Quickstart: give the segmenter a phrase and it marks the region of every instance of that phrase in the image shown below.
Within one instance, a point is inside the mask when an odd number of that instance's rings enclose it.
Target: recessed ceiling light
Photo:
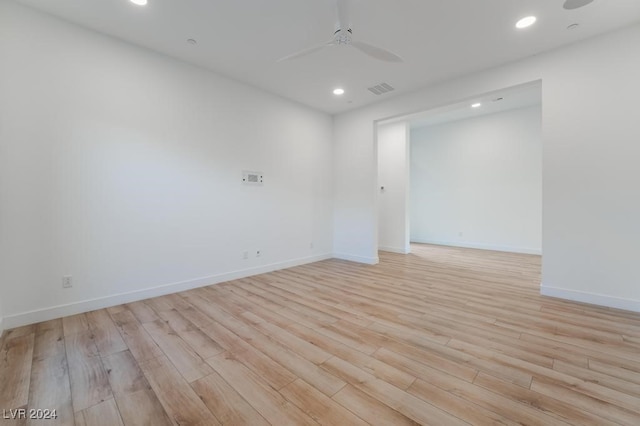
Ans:
[[[482,106],[482,104],[480,103],[475,103],[470,106],[473,108],[478,108]]]
[[[568,26],[567,25],[567,30],[573,30],[579,27],[579,24],[578,23],[574,23],[572,24]]]
[[[190,39],[192,38],[188,39],[187,38],[187,43],[191,45],[196,45],[197,43],[198,42],[194,39]]]
[[[530,16],[520,19],[516,24],[516,28],[521,29],[527,28],[535,23],[537,19],[535,16]]]
[[[339,96],[344,94],[345,92],[345,90],[341,88],[337,88],[333,90],[333,94]]]
[[[140,6],[143,6],[147,4],[147,0],[129,0],[133,3]]]

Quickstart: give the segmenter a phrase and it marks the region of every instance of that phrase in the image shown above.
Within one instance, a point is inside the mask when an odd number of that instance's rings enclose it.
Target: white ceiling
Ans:
[[[335,0],[150,0],[147,6],[141,7],[124,0],[18,0],[24,3],[84,26],[201,66],[235,79],[330,113],[338,113],[451,78],[519,59],[640,21],[640,0],[595,0],[591,5],[570,12],[562,8],[563,0],[352,0],[351,26],[355,39],[378,45],[399,54],[406,62],[399,64],[376,61],[349,47],[334,47],[293,61],[277,62],[279,58],[304,48],[330,39],[335,27]],[[532,14],[538,16],[538,23],[529,29],[517,31],[513,26],[519,18]],[[384,81],[395,87],[396,91],[380,96],[373,95],[366,88]],[[343,86],[347,93],[339,98],[332,95],[332,88]],[[567,25],[580,23],[577,29],[567,30]],[[198,40],[195,46],[185,42],[189,38]]]

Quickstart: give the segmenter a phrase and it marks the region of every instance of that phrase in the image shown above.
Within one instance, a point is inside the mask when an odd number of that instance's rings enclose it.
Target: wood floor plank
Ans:
[[[3,346],[0,350],[0,409],[10,410],[25,407],[28,403],[30,379],[31,374],[35,334],[29,334],[5,339]]]
[[[210,425],[214,426],[221,424],[206,406],[166,356],[161,356],[141,364],[140,366],[145,376],[171,420],[177,425],[196,425],[203,426]]]
[[[268,293],[267,291],[255,286],[253,279],[249,280],[237,280],[233,283],[238,283],[229,289],[233,291],[248,300],[270,310],[275,311],[284,307],[284,305],[270,300],[263,295]]]
[[[415,346],[424,348],[444,359],[452,361],[457,365],[471,366],[478,370],[486,371],[525,387],[529,387],[532,378],[531,375],[507,364],[495,360],[490,357],[482,357],[467,352],[456,347],[450,346],[450,342],[445,345],[438,344],[429,340],[421,339],[414,333],[409,334],[400,332],[396,333],[393,328],[374,324],[370,327],[392,338],[395,338],[411,346]]]
[[[111,315],[115,315],[116,314],[124,311],[127,310],[127,305],[116,305],[118,306],[113,306],[106,308],[107,312]]]
[[[86,313],[86,317],[89,328],[94,336],[94,340],[100,354],[104,356],[123,351],[127,349],[127,347],[112,319],[106,310],[102,309]]]
[[[309,284],[309,280],[300,280],[293,274],[282,279],[269,280],[265,278],[263,281],[271,287],[282,291],[288,293],[289,297],[313,307],[322,306],[322,310],[332,314],[334,316],[350,322],[359,326],[364,327],[370,324],[371,320],[366,317],[341,304],[339,298],[334,299],[325,294],[320,297],[309,292],[307,288],[301,288],[296,284]],[[278,271],[284,273],[287,271]]]
[[[165,296],[157,297],[145,300],[144,303],[151,307],[156,313],[160,311],[173,309],[173,305],[171,304],[169,299]]]
[[[606,388],[618,391],[636,398],[637,401],[635,405],[640,409],[640,384],[621,378],[613,377],[607,374],[575,366],[567,362],[556,360],[554,362],[553,369],[579,379],[600,385]]]
[[[132,312],[138,321],[142,324],[148,322],[150,322],[161,319],[152,308],[148,305],[141,301],[125,304],[126,308]]]
[[[217,323],[210,323],[204,331],[210,336],[221,343],[229,353],[233,354],[235,358],[257,374],[273,388],[278,390],[297,379],[297,376],[278,363],[243,340],[224,327]]]
[[[637,413],[633,413],[615,405],[581,393],[571,391],[552,379],[534,377],[531,387],[531,390],[569,404],[578,408],[609,420],[617,424],[626,425],[637,425],[640,417]]]
[[[366,336],[369,330],[368,328],[356,327],[351,327],[348,322],[337,321],[330,324],[324,324],[316,323],[316,329],[320,332],[332,338],[356,349],[366,354],[370,355],[376,351],[379,347],[376,341],[371,341],[366,339]]]
[[[302,380],[298,379],[280,390],[281,394],[321,425],[358,425],[365,426],[367,423],[313,387]]]
[[[270,424],[230,385],[217,373],[213,373],[190,384],[200,398],[210,410],[223,424],[228,425],[267,426]]]
[[[630,345],[624,345],[618,344],[614,345],[609,342],[596,341],[580,336],[574,337],[567,334],[569,333],[558,333],[551,330],[531,329],[522,324],[515,324],[499,320],[496,324],[510,327],[522,333],[544,338],[565,344],[570,344],[581,348],[588,349],[603,355],[615,348],[615,356],[629,360],[633,362],[637,362],[637,348]]]
[[[287,279],[270,279],[267,277],[262,277],[253,281],[250,287],[263,289],[267,293],[271,293],[284,298],[281,300],[290,300],[308,307],[316,309],[321,306],[322,311],[328,313],[333,317],[348,321],[359,326],[367,326],[371,321],[364,316],[356,314],[347,307],[325,297],[321,300],[309,293],[307,289],[301,289],[290,284],[299,282],[295,277]],[[244,280],[245,284],[249,287],[248,280]],[[229,290],[236,291],[236,287]],[[245,286],[244,289],[250,288]]]
[[[39,425],[44,424],[67,425],[72,426],[74,423],[74,413],[72,404],[70,384],[67,363],[66,354],[63,352],[51,356],[34,359],[32,367],[28,409],[55,410],[56,415],[56,419],[48,419],[28,418],[27,425]]]
[[[282,365],[290,371],[313,385],[328,396],[331,396],[344,386],[345,382],[328,373],[310,361],[304,358],[292,349],[283,344],[271,339],[257,330],[248,326],[236,317],[228,313],[225,313],[225,307],[212,299],[208,299],[217,309],[212,314],[218,322],[244,339],[257,349],[261,351]]]
[[[636,384],[640,384],[640,372],[634,371],[633,370],[597,360],[589,359],[588,362],[588,369],[605,374],[611,377],[619,378]]]
[[[424,424],[435,424],[462,425],[466,423],[458,418],[400,389],[369,374],[347,362],[336,357],[333,357],[324,363],[323,367],[364,392],[377,399],[415,421]]]
[[[487,392],[478,386],[439,371],[419,362],[383,348],[375,355],[392,365],[410,372],[416,371],[421,372],[419,379],[438,387],[488,410],[517,422],[521,421],[527,424],[546,425],[554,424],[558,425],[567,423],[526,406],[497,393]]]
[[[114,394],[124,395],[137,392],[148,388],[149,385],[132,354],[127,350],[102,357],[102,361],[107,373],[109,382],[112,390]]]
[[[79,412],[75,413],[75,426],[87,426],[84,416],[82,412]]]
[[[188,382],[192,382],[209,374],[213,371],[194,350],[163,321],[157,321],[146,323],[143,326],[162,350]]]
[[[430,351],[428,347],[418,347],[405,343],[392,340],[386,344],[384,348],[379,349],[373,356],[378,359],[381,359],[379,354],[387,350],[397,353],[400,353],[409,358],[427,365],[431,368],[441,371],[471,383],[478,373],[477,369],[469,365],[465,362],[458,362],[454,359],[449,359],[444,355]]]
[[[187,291],[174,296],[180,297],[180,303],[173,302],[175,306],[179,306],[179,308],[173,308],[176,310],[185,318],[199,328],[203,328],[210,324],[213,320],[205,314],[190,303],[188,299],[194,291]],[[172,301],[176,299],[174,298]]]
[[[475,385],[486,388],[492,392],[504,395],[513,400],[526,404],[547,414],[557,418],[574,424],[600,426],[609,425],[611,426],[616,424],[603,418],[576,408],[571,405],[548,396],[528,389],[523,388],[485,373],[480,372],[474,381]]]
[[[189,309],[189,304],[180,294],[174,293],[176,294],[169,294],[163,297],[167,302],[174,310],[183,311]]]
[[[136,360],[140,363],[150,360],[163,355],[163,353],[155,342],[143,327],[138,321],[131,311],[124,309],[112,314],[111,315],[123,338],[128,348]]]
[[[231,354],[224,353],[208,361],[219,375],[225,379],[248,403],[270,423],[278,425],[318,425],[311,418],[269,386],[254,373],[234,358]]]
[[[337,321],[338,318],[322,311],[314,307],[307,306],[296,302],[283,296],[273,293],[269,293],[269,299],[276,301],[284,302],[290,310],[297,312],[301,315],[323,323],[329,323]],[[219,289],[210,288],[214,295],[219,291]]]
[[[465,333],[452,333],[453,339],[453,343],[447,345],[453,348],[455,341],[461,341],[490,349],[492,351],[508,356],[516,358],[548,368],[552,369],[554,358],[540,353],[544,351],[534,350],[529,346],[518,347],[517,342],[515,345],[513,339],[509,340],[503,340],[499,339],[493,340],[489,337],[480,337],[472,329]],[[586,367],[586,358],[581,357],[577,362]],[[576,362],[572,356],[571,358],[572,362]],[[557,353],[552,355],[558,356]]]
[[[36,333],[37,324],[32,324],[31,325],[27,325],[4,331],[3,336],[5,341],[13,338],[26,336]]]
[[[640,373],[640,360],[636,360],[619,357],[615,347],[609,348],[609,352],[596,351],[589,348],[582,347],[552,339],[527,333],[523,333],[519,339],[535,347],[546,347],[551,349],[560,353],[579,354],[585,357],[589,360],[602,361],[609,364]],[[557,359],[564,359],[558,356]],[[580,365],[585,367],[586,365]]]
[[[172,423],[155,393],[151,388],[146,388],[136,392],[124,394],[116,394],[115,399],[121,416],[126,426],[144,426],[151,425],[156,426],[171,425]]]
[[[400,425],[410,426],[419,425],[419,423],[409,418],[385,404],[352,386],[348,384],[331,398],[336,401],[349,410],[372,425],[393,425],[402,426]]]
[[[87,319],[85,314],[78,314],[62,318],[63,323],[64,335],[66,337],[76,333],[85,332],[89,330]]]
[[[157,312],[160,318],[166,322],[170,328],[176,332],[198,355],[204,359],[220,354],[225,350],[222,347],[208,336],[194,324],[183,316],[181,313],[174,309]]]
[[[171,423],[160,402],[151,388],[132,354],[127,350],[103,358],[103,363],[109,376],[109,381],[122,418],[125,425],[170,425]]]
[[[41,360],[50,357],[59,356],[65,353],[64,338],[63,328],[61,319],[58,319],[40,323],[36,325],[35,334],[35,343],[33,356],[34,360]]]
[[[452,348],[459,352],[473,356],[468,364],[475,365],[480,371],[484,371],[519,385],[525,388],[529,388],[532,378],[531,372],[527,371],[527,367],[533,365],[526,361],[490,350],[485,349],[479,346],[460,341],[456,339],[453,339],[447,343],[447,347]]]
[[[479,424],[496,424],[515,425],[519,422],[508,419],[499,414],[475,404],[456,395],[422,380],[418,378],[408,389],[409,393],[418,397],[427,402],[431,403],[462,420],[467,422],[472,425]]]
[[[81,413],[87,426],[124,426],[117,406],[114,399],[110,399],[83,410]]]
[[[77,332],[65,337],[65,341],[67,361],[71,386],[71,393],[74,412],[79,412],[112,398],[113,396],[109,383],[107,373],[100,358],[91,331],[85,331],[83,332]]]
[[[260,317],[250,312],[246,312],[241,315],[248,319],[256,329],[266,335],[274,338],[281,342],[286,346],[294,350],[304,358],[316,364],[321,364],[333,355],[316,346],[275,325],[269,323]]]
[[[414,376],[380,361],[373,357],[365,354],[332,339],[316,331],[297,324],[292,324],[287,329],[306,339],[316,345],[349,362],[380,379],[392,384],[397,387],[402,389],[406,389],[416,380]]]
[[[589,373],[578,367],[574,368],[566,364],[559,361],[556,363],[573,372],[573,375],[563,373],[560,369],[549,369],[514,358],[508,357],[498,353],[493,353],[483,348],[473,345],[461,344],[468,351],[478,354],[485,354],[485,356],[491,356],[497,361],[516,368],[521,369],[524,373],[535,375],[541,378],[549,379],[575,391],[606,401],[636,412],[640,415],[640,400],[637,396],[622,392],[617,391],[612,385],[614,382],[618,387],[623,387],[622,382],[614,378],[610,379],[608,387],[602,385],[593,379],[598,373]]]

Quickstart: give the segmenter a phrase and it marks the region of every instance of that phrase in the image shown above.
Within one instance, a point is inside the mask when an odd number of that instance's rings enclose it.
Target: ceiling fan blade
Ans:
[[[593,2],[593,0],[566,0],[564,4],[564,9],[571,10],[580,8],[589,4]]]
[[[395,63],[403,62],[403,59],[397,55],[385,49],[368,44],[363,42],[353,41],[351,45],[362,52],[376,59],[388,62],[397,62]]]
[[[349,5],[349,0],[337,0],[338,18],[338,22],[339,30],[348,31],[350,28],[349,9],[350,3]]]
[[[321,50],[326,47],[330,46],[335,45],[334,41],[332,39],[331,41],[318,45],[310,47],[286,56],[279,59],[277,62],[281,62],[295,59],[312,54]]]

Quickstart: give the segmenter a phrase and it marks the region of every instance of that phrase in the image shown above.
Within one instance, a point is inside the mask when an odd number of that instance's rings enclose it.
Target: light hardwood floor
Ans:
[[[241,425],[288,425],[519,424],[640,425],[640,315],[546,298],[539,296],[540,257],[414,244],[411,255],[381,254],[380,265],[370,266],[331,260],[199,289],[23,327],[4,333],[0,354],[0,411],[18,408],[57,409],[57,424],[80,425]],[[3,424],[46,424],[50,422],[2,419]]]

